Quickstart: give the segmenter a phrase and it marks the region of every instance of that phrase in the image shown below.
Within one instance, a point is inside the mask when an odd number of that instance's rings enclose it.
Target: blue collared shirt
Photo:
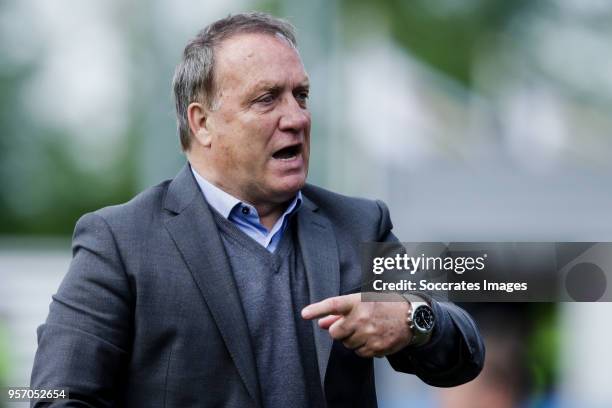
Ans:
[[[237,198],[227,193],[203,178],[191,167],[192,172],[206,200],[212,208],[224,217],[233,223],[242,231],[271,252],[275,251],[279,243],[292,215],[296,213],[300,207],[303,201],[301,191],[298,192],[285,211],[270,230],[261,224],[259,216],[255,207],[250,204],[241,201]]]

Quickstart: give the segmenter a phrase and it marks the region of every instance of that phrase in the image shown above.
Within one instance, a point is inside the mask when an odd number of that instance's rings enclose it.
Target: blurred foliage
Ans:
[[[539,303],[532,306],[531,313],[533,321],[533,330],[529,337],[529,346],[527,358],[532,375],[532,380],[533,398],[544,400],[548,394],[552,391],[559,378],[559,357],[561,336],[558,318],[558,308],[556,304],[552,303]]]
[[[283,1],[273,0],[260,0],[256,2],[255,9],[272,14],[278,16],[283,16]]]
[[[535,2],[524,0],[507,1],[501,0],[471,0],[463,2],[456,2],[448,0],[433,2],[425,0],[406,1],[402,0],[391,0],[376,2],[364,0],[343,0],[341,13],[346,20],[350,38],[358,36],[367,22],[363,20],[375,16],[383,20],[389,28],[391,34],[398,44],[409,50],[414,55],[434,68],[467,85],[471,85],[475,53],[481,47],[495,47],[495,43],[499,38],[498,34],[518,14],[524,12],[527,7],[533,7]]]
[[[71,234],[76,220],[85,213],[107,205],[123,202],[133,196],[135,189],[134,175],[130,168],[131,159],[125,157],[122,163],[118,160],[116,167],[100,172],[86,171],[79,167],[62,149],[62,138],[58,137],[53,141],[41,142],[44,164],[33,167],[27,176],[16,174],[10,171],[2,174],[2,178],[12,177],[11,185],[15,185],[17,180],[20,189],[39,189],[47,194],[36,194],[34,199],[29,193],[22,193],[24,200],[36,199],[39,203],[26,211],[21,211],[13,205],[7,205],[5,195],[0,202],[0,234],[29,234],[42,235]],[[9,192],[13,194],[21,194],[18,190]]]
[[[128,132],[116,154],[103,168],[84,168],[83,161],[96,161],[95,153],[90,157],[77,157],[68,149],[75,139],[60,131],[42,126],[23,108],[20,90],[36,66],[20,66],[4,68],[0,74],[0,172],[0,234],[54,235],[61,234],[71,234],[76,220],[86,212],[111,204],[125,201],[135,194],[136,186],[136,142],[138,135],[137,131]]]

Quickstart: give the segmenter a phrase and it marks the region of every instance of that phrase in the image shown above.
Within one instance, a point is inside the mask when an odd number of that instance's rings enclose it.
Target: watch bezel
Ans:
[[[425,334],[429,333],[435,328],[436,318],[432,308],[426,304],[421,304],[414,308],[412,313],[411,320],[413,324],[414,329],[420,332]],[[423,327],[418,323],[416,319],[417,315],[421,311],[427,311],[432,318],[432,323],[427,327]]]

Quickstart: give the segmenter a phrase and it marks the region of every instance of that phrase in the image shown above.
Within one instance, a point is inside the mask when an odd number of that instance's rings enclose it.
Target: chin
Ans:
[[[304,187],[307,178],[303,175],[298,176],[285,177],[274,185],[273,189],[278,197],[285,201],[291,198],[300,190]]]

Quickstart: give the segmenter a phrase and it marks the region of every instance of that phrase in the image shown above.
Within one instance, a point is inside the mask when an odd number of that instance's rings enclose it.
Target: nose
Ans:
[[[310,113],[307,108],[299,103],[293,95],[289,95],[285,100],[279,123],[279,129],[281,130],[295,133],[307,130],[309,127],[311,118]]]

